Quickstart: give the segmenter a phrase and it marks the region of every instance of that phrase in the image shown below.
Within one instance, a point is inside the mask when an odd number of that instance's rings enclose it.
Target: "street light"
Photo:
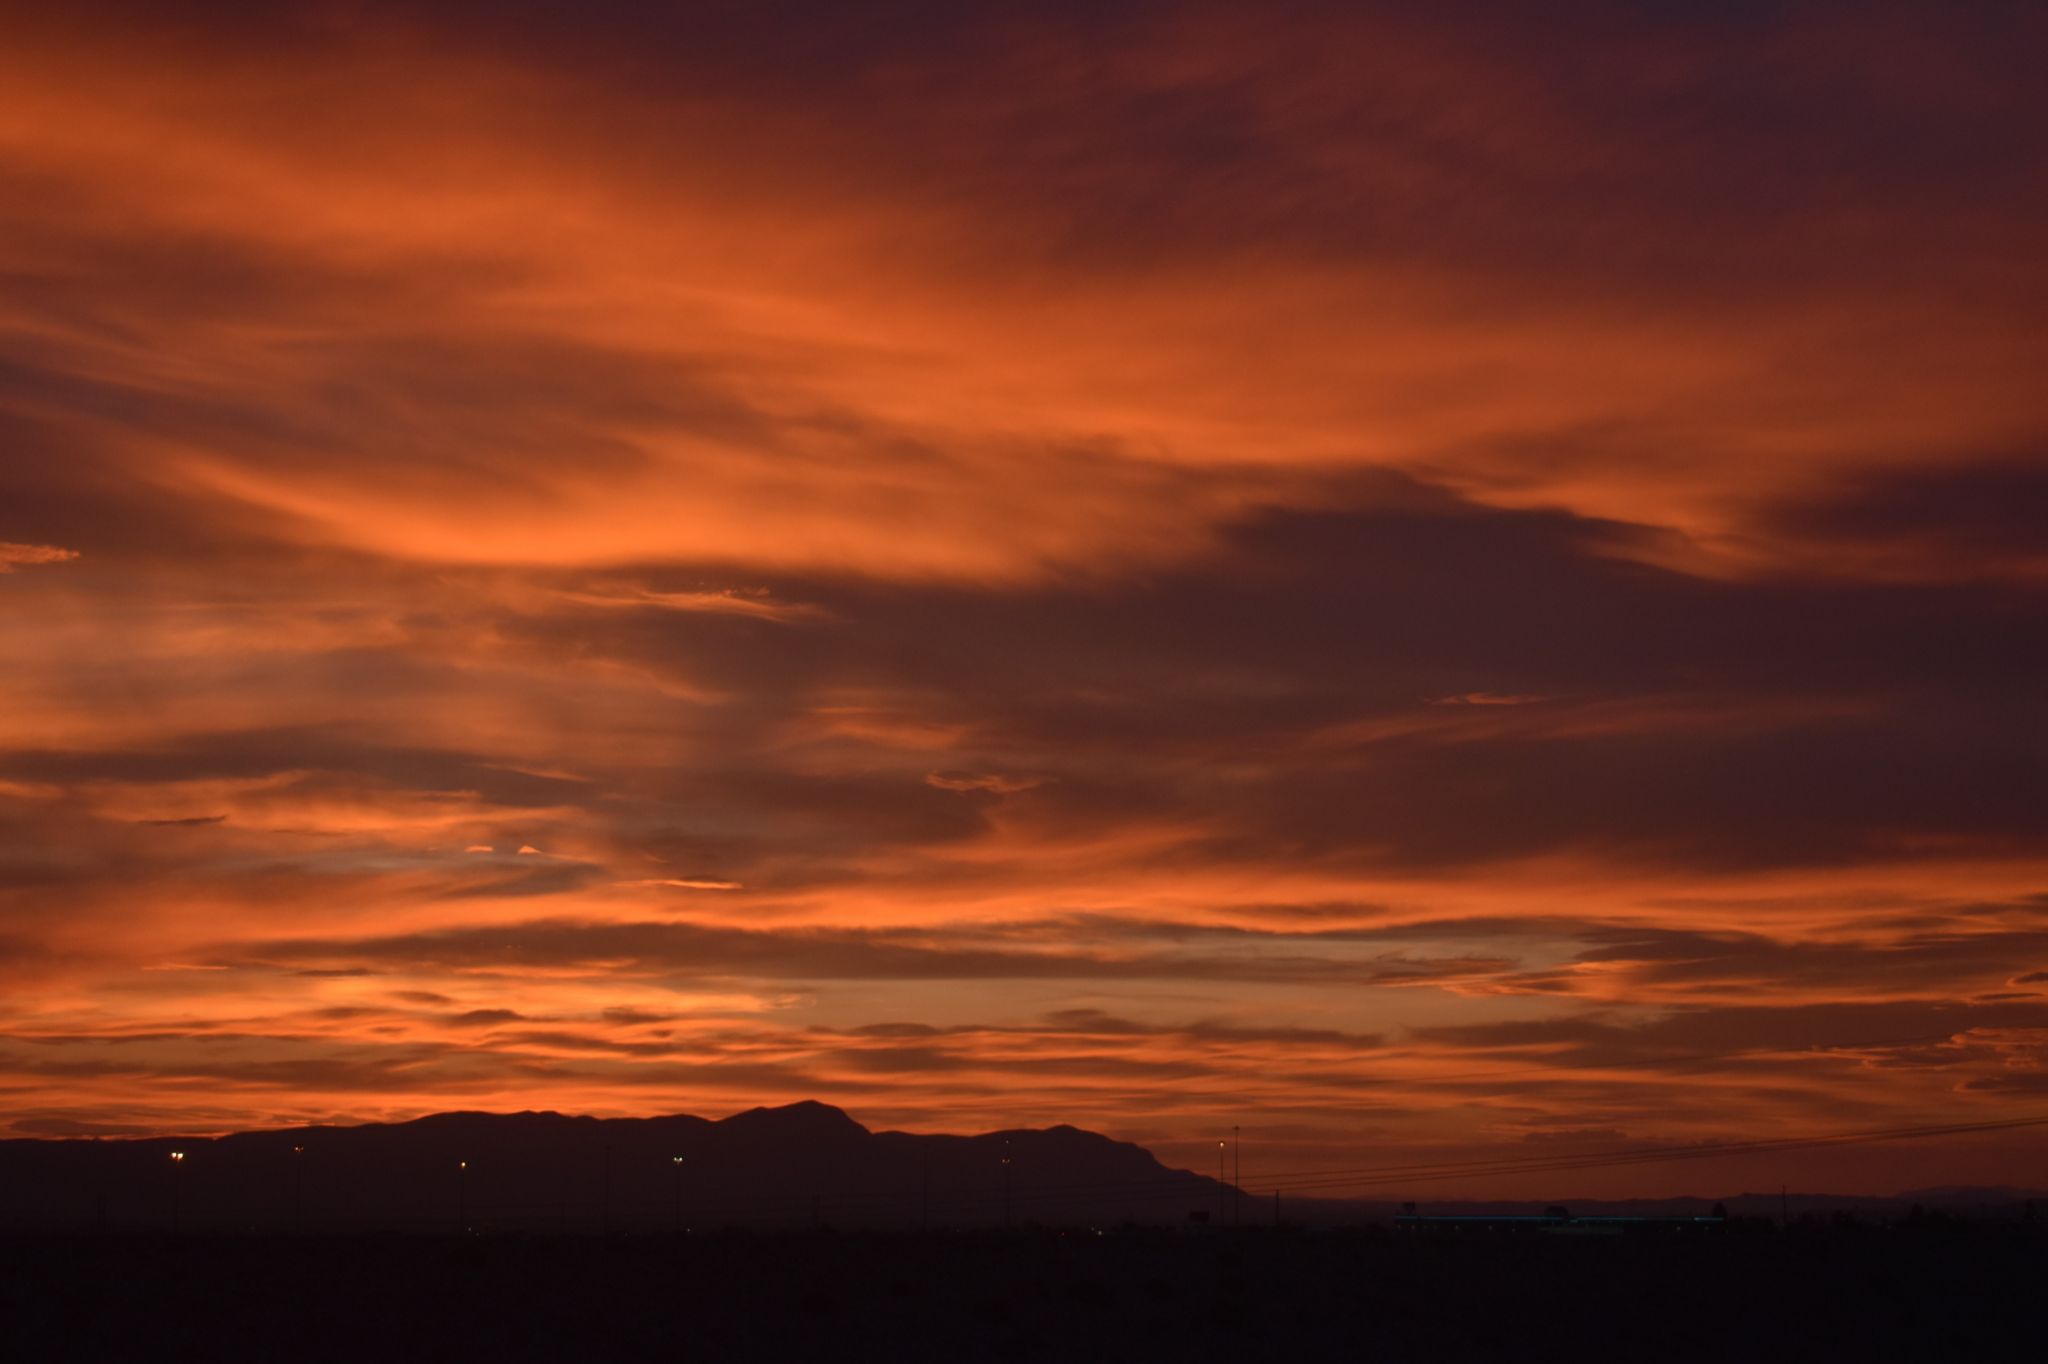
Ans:
[[[174,1150],[169,1153],[172,1172],[171,1180],[173,1208],[173,1234],[181,1232],[182,1228],[181,1199],[181,1182],[177,1174],[186,1158],[186,1153],[180,1150]]]
[[[1012,1225],[1011,1210],[1011,1197],[1012,1161],[1009,1151],[1010,1144],[1008,1139],[1004,1139],[1001,1160],[1004,1184],[1003,1193],[1004,1201],[1003,1224],[1006,1229]]]
[[[467,1230],[467,1207],[466,1172],[468,1165],[467,1160],[459,1160],[457,1181],[458,1187],[458,1234]]]
[[[674,1228],[679,1233],[682,1229],[682,1204],[681,1181],[684,1158],[682,1155],[671,1156],[672,1167],[673,1218]]]
[[[1227,1143],[1219,1140],[1217,1144],[1219,1153],[1219,1187],[1218,1224],[1219,1228],[1225,1223],[1227,1216],[1226,1210],[1229,1185],[1226,1176],[1226,1161]]]

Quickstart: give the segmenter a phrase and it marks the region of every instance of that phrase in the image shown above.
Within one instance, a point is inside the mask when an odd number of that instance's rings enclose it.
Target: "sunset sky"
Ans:
[[[1158,4],[0,4],[0,1136],[189,1132],[471,1109],[708,1115],[814,1097],[878,1127],[964,1131],[1073,1122],[1197,1165],[1240,1123],[1246,1172],[1790,1136],[2048,1113],[2048,113],[2038,4]],[[1750,1162],[1576,1172],[1567,1193],[2048,1182],[2048,1143],[2034,1130]],[[1471,1188],[1538,1194],[1556,1177]]]

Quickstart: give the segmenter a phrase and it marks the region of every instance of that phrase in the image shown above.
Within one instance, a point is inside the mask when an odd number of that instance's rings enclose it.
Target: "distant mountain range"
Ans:
[[[962,1136],[872,1132],[835,1107],[807,1102],[752,1110],[715,1122],[687,1115],[603,1120],[550,1113],[446,1113],[403,1123],[285,1129],[202,1138],[0,1140],[0,1230],[665,1230],[725,1227],[865,1227],[1268,1223],[1276,1213],[1269,1198],[1232,1192],[1213,1178],[1165,1166],[1144,1148],[1067,1126]],[[2038,1190],[1943,1188],[1878,1199],[1796,1193],[1788,1200],[1793,1215],[1905,1216],[1914,1205],[1975,1215],[2018,1216]],[[1777,1193],[1572,1204],[1580,1215],[1698,1215],[1720,1202],[1734,1216],[1776,1217],[1782,1204]],[[1330,1223],[1385,1219],[1402,1210],[1398,1203],[1288,1198],[1283,1214],[1289,1222]],[[1542,1202],[1460,1200],[1419,1203],[1424,1213],[1500,1215],[1541,1212]]]
[[[572,1117],[550,1112],[440,1114],[404,1123],[259,1131],[212,1138],[0,1140],[0,1227],[427,1229],[651,1229],[750,1226],[999,1225],[1007,1222],[1178,1221],[1222,1207],[1223,1189],[1215,1180],[1165,1167],[1143,1148],[1068,1126],[961,1136],[871,1132],[836,1107],[806,1101],[780,1108],[758,1108],[717,1121],[683,1115],[638,1119]]]

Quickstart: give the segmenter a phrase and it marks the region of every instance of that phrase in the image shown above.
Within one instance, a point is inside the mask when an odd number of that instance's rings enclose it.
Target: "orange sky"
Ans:
[[[1267,1168],[1552,1152],[2027,1116],[2048,1097],[2048,401],[2043,395],[2048,160],[2033,8],[1569,5],[1430,15],[1406,6],[612,6],[601,20],[531,3],[8,7],[0,91],[0,1114],[14,1135],[191,1130],[479,1108],[704,1113],[817,1097],[877,1126],[971,1130],[1072,1121],[1193,1161],[1233,1122]],[[1574,1175],[1572,1193],[2048,1181],[2038,1139],[2027,1135]]]

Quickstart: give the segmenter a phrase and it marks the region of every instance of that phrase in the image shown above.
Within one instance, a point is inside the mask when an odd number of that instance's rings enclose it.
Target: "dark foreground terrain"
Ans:
[[[308,1237],[246,1236],[11,1238],[0,1245],[0,1355],[17,1360],[609,1360],[1643,1359],[1975,1360],[2042,1357],[2048,1240],[2034,1224],[1936,1223],[1914,1226],[1735,1227],[1710,1233],[1586,1237],[1350,1231],[906,1233],[732,1232],[705,1235]]]

